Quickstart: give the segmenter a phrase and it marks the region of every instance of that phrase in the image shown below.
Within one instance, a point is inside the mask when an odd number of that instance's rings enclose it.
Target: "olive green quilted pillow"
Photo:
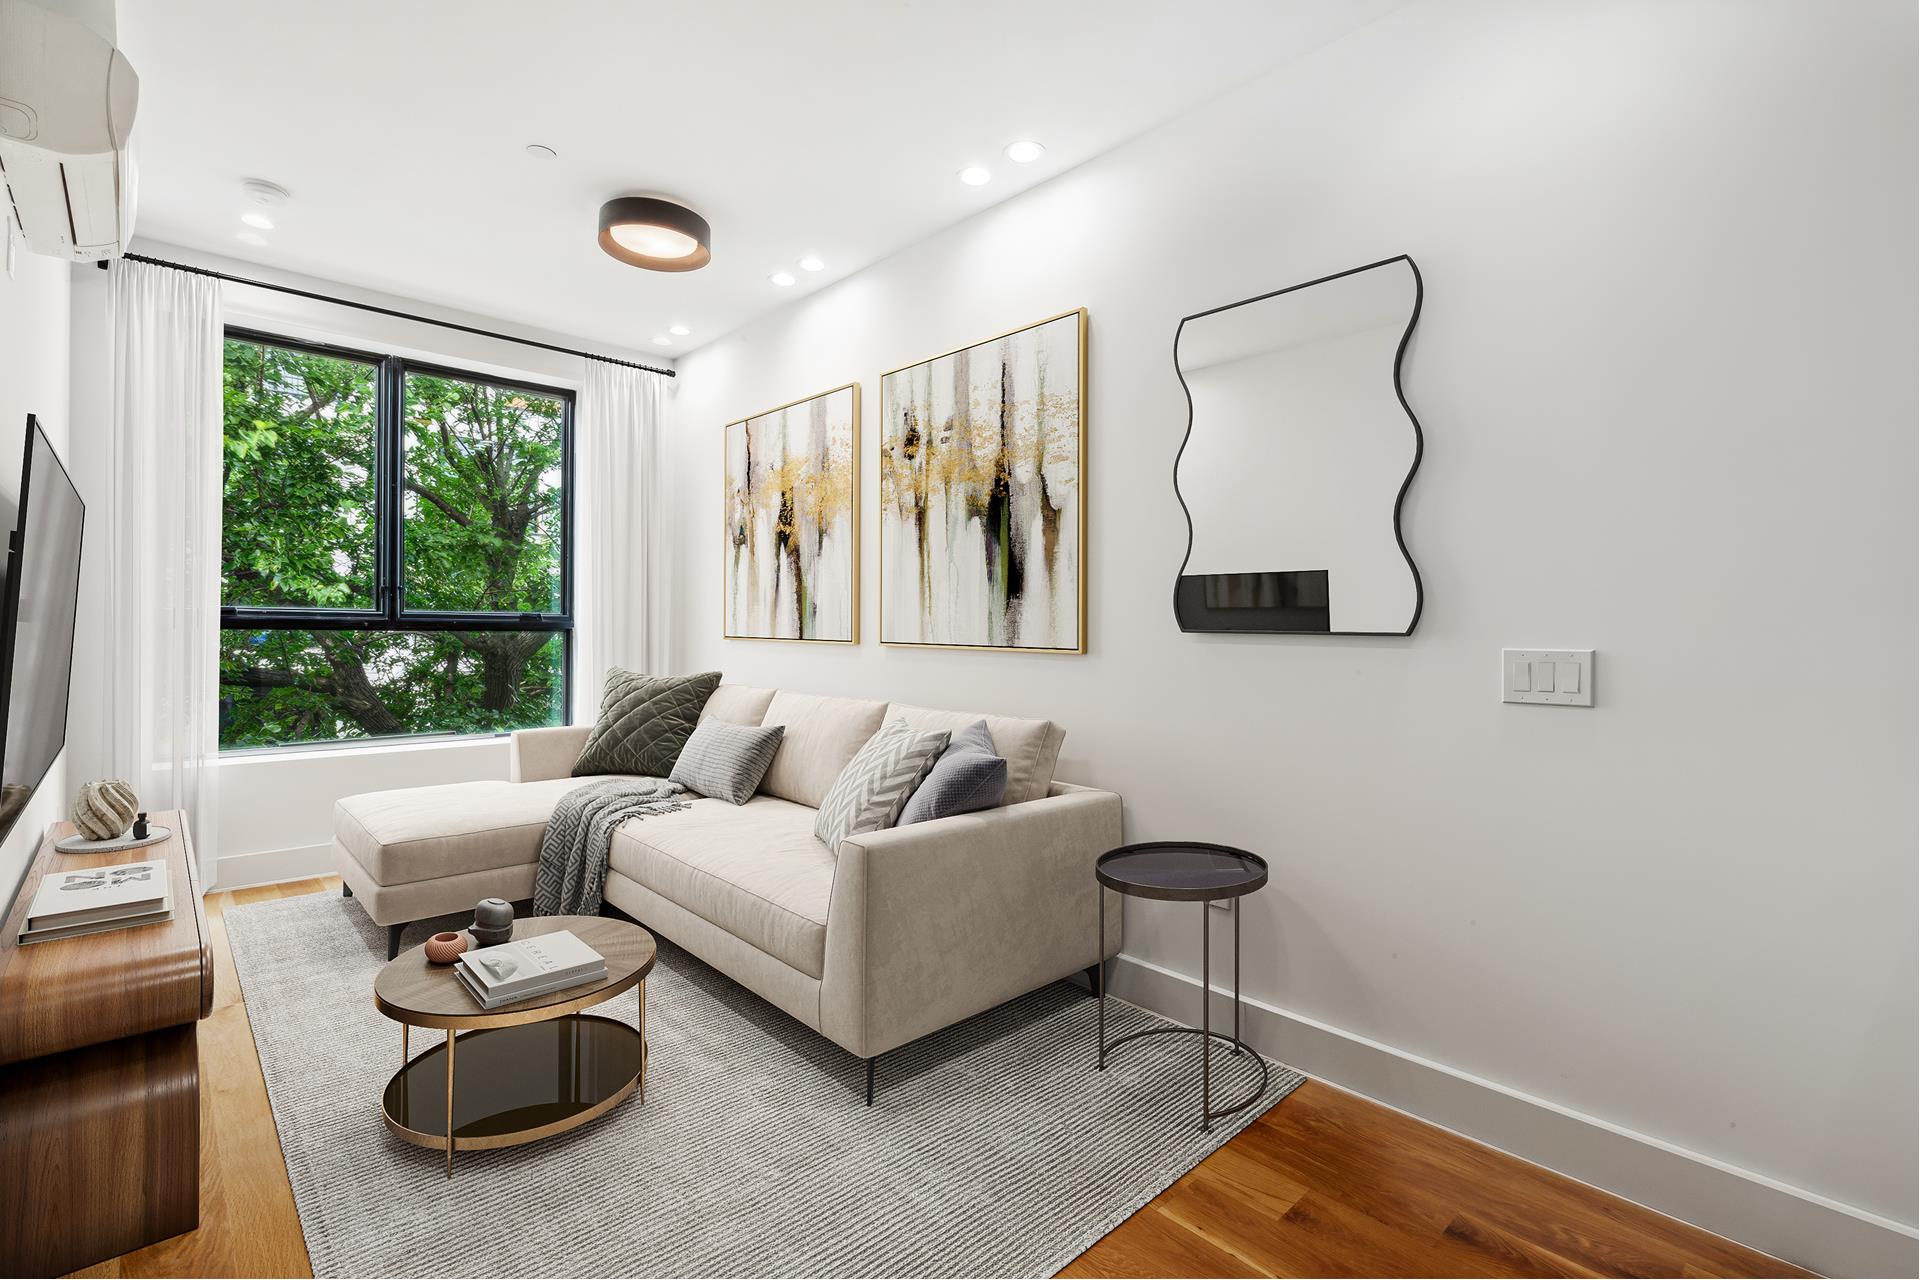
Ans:
[[[669,778],[675,763],[697,723],[701,711],[721,680],[721,672],[709,672],[677,677],[652,677],[611,667],[607,675],[599,716],[572,771],[574,776],[621,774]]]

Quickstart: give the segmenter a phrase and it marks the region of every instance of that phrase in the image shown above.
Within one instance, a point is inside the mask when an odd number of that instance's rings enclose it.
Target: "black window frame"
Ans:
[[[371,608],[329,608],[313,606],[239,606],[220,603],[221,631],[293,630],[394,632],[553,632],[562,635],[562,723],[570,723],[573,705],[575,408],[577,395],[573,390],[334,344],[292,338],[232,324],[224,328],[223,341],[248,342],[368,364],[376,369],[374,488],[375,541],[373,603]],[[410,610],[405,603],[404,520],[406,451],[405,392],[409,373],[461,380],[484,386],[529,393],[562,402],[562,470],[560,524],[560,612]],[[447,734],[430,730],[378,738],[320,739],[274,747],[223,748],[223,752],[301,748],[367,741],[393,742],[404,738],[499,737],[505,734]]]

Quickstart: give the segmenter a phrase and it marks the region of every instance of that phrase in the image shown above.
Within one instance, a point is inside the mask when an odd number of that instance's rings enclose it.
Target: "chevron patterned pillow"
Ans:
[[[844,837],[892,827],[912,793],[949,743],[949,731],[917,733],[902,719],[896,719],[874,734],[841,772],[819,807],[814,830],[816,837],[837,853],[838,845]]]

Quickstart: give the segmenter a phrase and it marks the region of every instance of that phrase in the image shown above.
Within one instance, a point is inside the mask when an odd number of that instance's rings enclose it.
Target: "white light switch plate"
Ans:
[[[1576,650],[1506,649],[1502,651],[1501,676],[1501,701],[1506,702],[1589,707],[1593,705],[1594,650]]]

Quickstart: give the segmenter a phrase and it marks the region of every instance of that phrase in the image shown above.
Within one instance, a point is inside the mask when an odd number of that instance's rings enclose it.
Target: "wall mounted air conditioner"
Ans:
[[[0,164],[11,213],[31,251],[74,261],[102,260],[120,254],[131,237],[135,207],[135,168],[128,141],[137,106],[138,78],[122,54],[85,23],[27,0],[0,0]]]

